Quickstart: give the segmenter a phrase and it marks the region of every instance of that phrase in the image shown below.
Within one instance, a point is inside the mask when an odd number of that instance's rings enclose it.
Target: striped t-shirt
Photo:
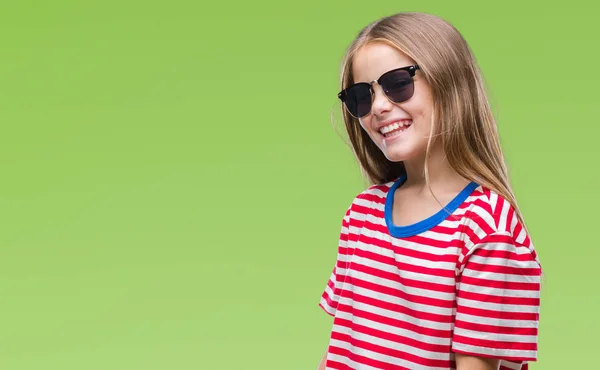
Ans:
[[[454,353],[502,359],[500,369],[527,369],[527,362],[536,360],[537,352],[541,265],[528,234],[518,219],[512,206],[496,193],[475,183],[469,184],[440,212],[420,222],[407,226],[392,225],[392,208],[394,191],[406,180],[404,176],[394,182],[371,186],[356,197],[343,218],[336,263],[319,305],[334,318],[326,359],[326,369],[455,369]]]

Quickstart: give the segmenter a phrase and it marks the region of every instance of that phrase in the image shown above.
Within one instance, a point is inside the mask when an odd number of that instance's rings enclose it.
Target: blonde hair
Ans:
[[[352,72],[353,57],[360,48],[372,42],[384,42],[412,58],[419,66],[423,77],[431,87],[433,99],[433,131],[428,143],[424,170],[427,185],[429,186],[429,175],[427,165],[432,137],[440,137],[446,158],[454,170],[463,177],[497,193],[512,205],[519,220],[525,226],[509,181],[508,172],[500,144],[495,118],[491,110],[482,75],[477,62],[465,39],[451,24],[437,16],[425,13],[406,12],[384,17],[366,26],[349,46],[342,62],[341,85],[343,89],[354,83]],[[359,121],[342,108],[342,115],[351,146],[364,174],[373,185],[392,181],[405,174],[403,162],[390,162],[362,128]]]

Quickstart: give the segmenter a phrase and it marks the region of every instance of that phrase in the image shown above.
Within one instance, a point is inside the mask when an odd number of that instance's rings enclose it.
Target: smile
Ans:
[[[396,122],[395,122],[391,124],[384,126],[379,129],[379,131],[383,136],[387,138],[392,137],[398,135],[412,125],[412,120],[404,120]]]

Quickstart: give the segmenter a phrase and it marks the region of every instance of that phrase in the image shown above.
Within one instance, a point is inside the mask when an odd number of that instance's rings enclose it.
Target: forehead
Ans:
[[[390,70],[415,64],[412,59],[402,52],[384,43],[377,42],[365,45],[357,51],[352,60],[352,71],[355,82],[369,82],[378,79],[384,73]]]

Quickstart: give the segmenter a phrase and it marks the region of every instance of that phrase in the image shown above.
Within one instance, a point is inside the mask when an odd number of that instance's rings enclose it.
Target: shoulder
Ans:
[[[475,190],[467,207],[463,224],[464,241],[459,258],[459,273],[469,260],[482,264],[501,264],[514,267],[513,271],[523,268],[541,268],[540,261],[529,234],[525,226],[518,217],[515,207],[506,199],[497,193],[480,185]]]
[[[387,183],[377,184],[371,185],[356,196],[353,203],[357,202],[372,201],[379,203],[383,201],[384,203],[388,193],[394,184],[394,182],[389,182]]]
[[[531,245],[531,240],[525,226],[518,216],[517,210],[507,199],[494,191],[482,186],[478,186],[471,195],[467,212],[465,214],[465,224],[471,230],[473,242],[479,242],[493,235],[509,235],[516,243],[527,246]]]
[[[356,195],[348,209],[348,212],[355,211],[364,211],[367,209],[375,210],[382,209],[385,205],[387,199],[387,195],[394,184],[394,182],[390,182],[386,183],[376,184],[371,185]]]
[[[387,194],[394,184],[393,180],[392,182],[370,185],[359,193],[355,195],[350,204],[347,208],[343,219],[345,223],[350,223],[351,219],[358,221],[362,221],[369,217],[377,217],[384,218],[384,213],[385,205],[387,198]]]

